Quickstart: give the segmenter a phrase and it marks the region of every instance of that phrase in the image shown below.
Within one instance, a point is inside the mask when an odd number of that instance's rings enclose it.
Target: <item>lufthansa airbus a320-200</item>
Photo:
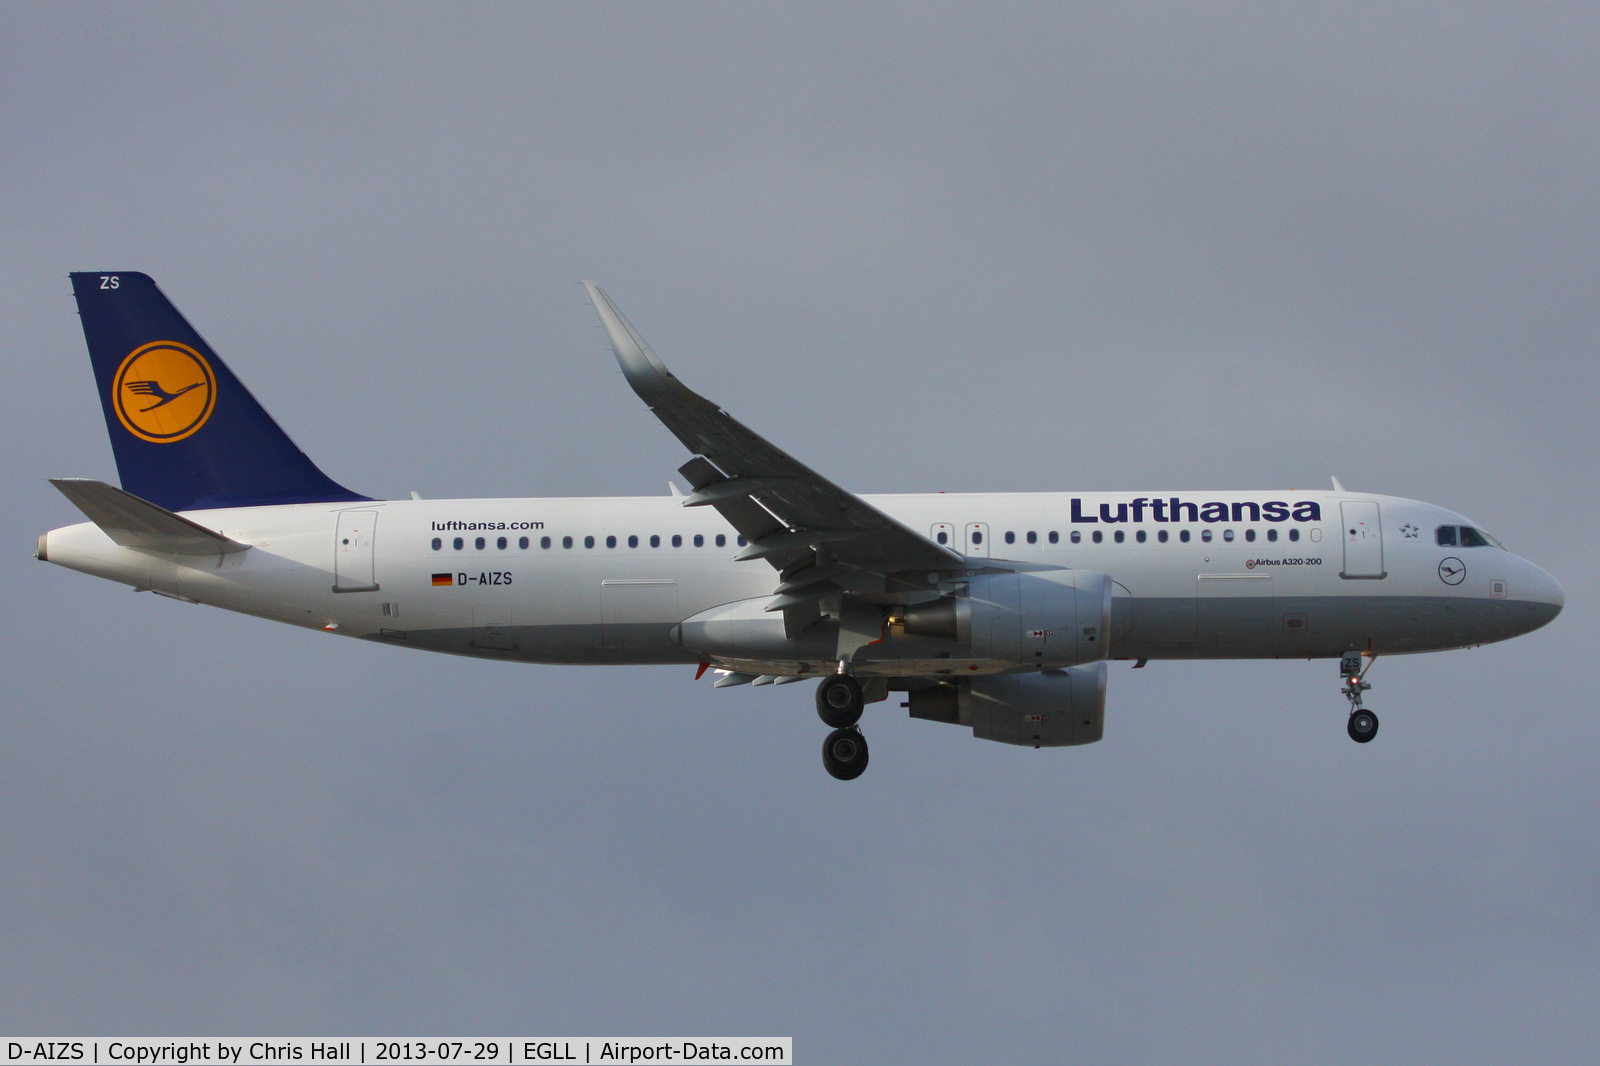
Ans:
[[[869,758],[859,723],[865,706],[902,692],[911,717],[967,727],[980,739],[1034,747],[1086,744],[1102,738],[1108,659],[1327,658],[1337,660],[1352,740],[1372,741],[1379,718],[1363,704],[1373,657],[1468,647],[1525,634],[1555,619],[1564,603],[1557,581],[1461,515],[1425,502],[1333,489],[1325,491],[855,495],[815,472],[679,382],[598,286],[585,286],[629,385],[692,455],[678,470],[693,491],[651,498],[376,500],[341,487],[301,452],[147,275],[97,272],[71,275],[122,487],[65,477],[51,482],[90,520],[39,536],[37,558],[161,595],[402,647],[506,660],[563,664],[683,664],[716,671],[716,687],[815,681],[825,769],[839,780],[859,777]]]

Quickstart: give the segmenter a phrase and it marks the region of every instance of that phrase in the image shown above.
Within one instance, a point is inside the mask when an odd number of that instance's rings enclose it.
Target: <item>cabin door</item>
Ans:
[[[1372,501],[1344,501],[1340,503],[1344,548],[1344,565],[1340,576],[1349,579],[1361,578],[1380,579],[1385,577],[1379,508],[1379,503]]]
[[[375,581],[374,536],[377,512],[369,510],[345,510],[338,513],[335,547],[335,592],[371,591],[380,588]]]

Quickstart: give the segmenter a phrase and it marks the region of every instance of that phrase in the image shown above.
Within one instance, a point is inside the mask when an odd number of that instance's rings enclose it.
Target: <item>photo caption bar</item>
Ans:
[[[0,1038],[0,1064],[64,1063],[73,1066],[185,1066],[196,1063],[236,1066],[278,1064],[357,1066],[428,1066],[467,1063],[494,1064],[554,1063],[585,1064],[702,1063],[706,1062],[792,1064],[792,1038],[670,1037],[385,1038]]]

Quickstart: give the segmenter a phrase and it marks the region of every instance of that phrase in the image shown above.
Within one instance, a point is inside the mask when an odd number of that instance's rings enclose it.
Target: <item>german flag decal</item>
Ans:
[[[434,573],[432,576],[432,585],[435,587],[447,587],[454,585],[454,575],[451,573]]]

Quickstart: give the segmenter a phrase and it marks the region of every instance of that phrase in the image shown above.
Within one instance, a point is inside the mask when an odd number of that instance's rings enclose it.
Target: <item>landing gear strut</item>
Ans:
[[[1363,706],[1363,693],[1371,689],[1372,685],[1364,680],[1364,675],[1370,664],[1364,667],[1361,652],[1347,652],[1341,657],[1340,668],[1344,695],[1352,707],[1347,726],[1347,733],[1353,741],[1364,744],[1370,742],[1377,734],[1380,725],[1377,715]]]

